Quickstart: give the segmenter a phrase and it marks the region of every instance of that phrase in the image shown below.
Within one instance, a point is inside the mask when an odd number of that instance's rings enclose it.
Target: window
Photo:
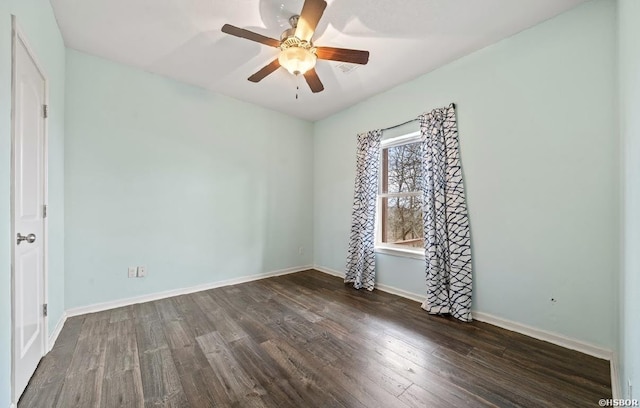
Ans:
[[[420,186],[420,182],[422,175],[420,133],[415,132],[409,134],[381,141],[381,154],[380,183],[377,206],[376,251],[380,252],[424,258],[424,226],[422,218],[422,194]]]

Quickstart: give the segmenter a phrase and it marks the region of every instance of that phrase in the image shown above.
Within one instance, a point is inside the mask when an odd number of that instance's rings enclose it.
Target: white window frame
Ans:
[[[381,140],[380,149],[380,160],[379,183],[376,204],[375,244],[375,252],[389,255],[413,258],[418,259],[425,259],[424,248],[408,248],[404,246],[382,242],[382,199],[402,196],[412,195],[419,196],[422,192],[408,193],[382,193],[383,177],[382,167],[383,159],[382,161],[383,150],[387,148],[392,147],[419,142],[421,139],[421,135],[420,131],[413,132],[390,138]]]

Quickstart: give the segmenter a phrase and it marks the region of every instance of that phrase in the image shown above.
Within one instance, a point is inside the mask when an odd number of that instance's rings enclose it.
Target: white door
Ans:
[[[13,337],[14,399],[18,401],[44,353],[45,321],[43,309],[44,299],[44,226],[45,172],[45,116],[44,112],[46,89],[46,80],[36,63],[25,42],[24,38],[14,25],[14,54],[13,121],[13,226],[13,315]]]

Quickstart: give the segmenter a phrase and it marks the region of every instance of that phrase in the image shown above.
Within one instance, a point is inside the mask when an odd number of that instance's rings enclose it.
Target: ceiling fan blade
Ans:
[[[317,74],[317,73],[313,67],[311,70],[307,71],[304,75],[306,81],[311,89],[313,93],[317,93],[323,91],[324,87]]]
[[[327,60],[339,61],[363,65],[367,64],[369,59],[369,51],[327,47],[317,47],[316,52],[317,58]]]
[[[276,48],[280,46],[280,41],[259,34],[248,30],[239,28],[228,24],[225,24],[222,28],[222,32],[238,37],[243,38]]]
[[[306,0],[303,6],[297,25],[295,36],[300,39],[306,41],[310,41],[314,33],[319,21],[322,16],[327,5],[326,0]]]
[[[280,67],[280,64],[277,58],[270,63],[249,77],[248,80],[256,83],[260,81]]]

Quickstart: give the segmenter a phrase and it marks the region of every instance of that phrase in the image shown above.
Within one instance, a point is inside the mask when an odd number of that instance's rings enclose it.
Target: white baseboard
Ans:
[[[538,339],[602,359],[613,361],[612,351],[604,348],[581,341],[569,338],[565,336],[536,328],[478,311],[472,311],[472,315],[474,319]],[[376,283],[376,289],[422,303],[424,300],[424,295],[417,294],[390,286]],[[325,267],[314,265],[314,269],[327,274],[344,278],[344,273]],[[612,389],[613,387],[613,365],[612,367]]]
[[[321,266],[315,264],[312,268],[315,270],[322,272],[326,274],[339,277],[344,279],[344,273],[342,272]]]
[[[614,399],[623,399],[622,388],[620,383],[619,374],[618,363],[619,359],[618,354],[614,352],[611,359],[610,364],[611,379],[612,397]]]
[[[46,352],[47,352],[51,351],[54,346],[57,339],[67,319],[67,313],[65,312],[64,311],[61,317],[57,323],[54,330],[51,334],[48,339],[47,348]]]
[[[410,292],[390,286],[378,283],[376,283],[375,288],[381,291],[400,296],[418,302],[422,303],[424,300],[424,295],[422,295]],[[339,271],[317,265],[313,265],[313,269],[330,275],[339,277],[344,279],[344,273]]]
[[[474,319],[541,340],[599,358],[611,361],[612,357],[612,351],[589,343],[567,337],[559,334],[536,328],[482,312],[472,311],[472,315]]]
[[[376,283],[375,288],[382,291],[399,296],[415,301],[421,304],[425,301],[426,295],[417,294],[412,292],[410,292],[390,286]]]
[[[198,285],[190,287],[160,292],[128,298],[78,307],[68,309],[66,312],[67,317],[71,317],[85,314],[98,312],[145,302],[153,301],[186,294],[227,286],[239,284],[262,279],[299,272],[314,268],[310,265],[295,267],[253,275]]]

